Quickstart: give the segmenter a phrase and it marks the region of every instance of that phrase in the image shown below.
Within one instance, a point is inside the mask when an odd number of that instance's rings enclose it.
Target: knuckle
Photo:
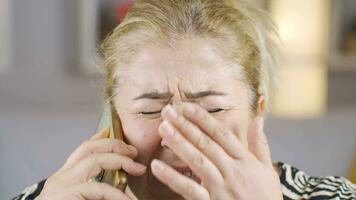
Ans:
[[[131,153],[136,154],[137,152],[137,151],[134,147],[129,145],[125,143],[121,140],[117,139],[113,139],[111,143],[112,147],[111,148],[111,152],[114,153],[119,153],[121,156],[121,154],[128,155],[126,154]]]
[[[135,162],[132,158],[125,156],[116,154],[115,156],[114,154],[115,158],[116,160],[117,158],[117,162],[120,163],[121,166],[127,166],[127,167],[131,166],[135,164]]]
[[[107,189],[108,185],[105,183],[100,182],[96,185],[99,187],[100,191],[105,191]]]
[[[124,145],[121,141],[116,139],[117,140],[111,140],[111,151],[113,152],[118,151],[123,149],[127,149],[124,147]]]
[[[212,142],[208,137],[200,136],[198,139],[197,146],[201,149],[203,150],[211,148],[212,144]]]
[[[201,154],[197,156],[194,156],[192,159],[192,164],[196,166],[203,166],[204,164],[204,158]]]
[[[102,155],[100,154],[93,154],[88,158],[87,162],[84,167],[88,167],[92,169],[92,170],[96,172],[94,173],[99,173],[102,169],[103,171],[103,166],[105,162],[105,161],[106,160],[102,159]]]
[[[178,116],[177,121],[181,127],[181,128],[186,129],[190,126],[189,125],[186,119],[182,116]]]
[[[89,154],[93,154],[95,153],[92,146],[93,146],[93,145],[92,141],[88,140],[86,140],[86,142],[85,140],[79,148],[79,151],[86,152]]]
[[[185,194],[192,195],[196,194],[196,188],[192,185],[189,183],[190,184],[186,184],[183,186],[183,190],[187,193]]]
[[[118,159],[122,161],[124,163],[126,163],[130,165],[133,165],[135,162],[132,158],[124,156],[118,155]]]
[[[89,145],[92,143],[88,140],[84,140],[86,141],[83,141],[81,145],[80,144],[81,149],[88,150],[86,149],[90,149],[88,148],[92,145]]]
[[[218,138],[224,138],[228,136],[229,134],[229,130],[228,130],[225,128],[220,126],[216,126],[218,127],[214,128],[213,132],[212,130],[213,137]]]
[[[101,163],[100,155],[98,154],[93,154],[89,156],[86,158],[86,160],[87,162],[92,163],[98,164]]]
[[[208,120],[208,116],[207,113],[202,111],[203,110],[197,109],[197,117],[200,122],[204,122],[204,121]]]

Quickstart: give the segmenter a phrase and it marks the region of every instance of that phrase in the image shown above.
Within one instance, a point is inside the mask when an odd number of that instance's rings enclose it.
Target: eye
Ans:
[[[149,115],[160,114],[161,112],[161,110],[157,110],[159,111],[153,111],[143,112],[138,113],[144,115]]]
[[[208,110],[209,113],[215,113],[220,112],[225,110],[221,108],[215,108],[217,109]]]
[[[149,115],[160,114],[161,112],[161,110],[157,110],[159,111],[153,111],[143,112],[138,113],[144,115]],[[220,112],[225,110],[221,108],[215,108],[217,109],[208,110],[209,113],[215,113]]]

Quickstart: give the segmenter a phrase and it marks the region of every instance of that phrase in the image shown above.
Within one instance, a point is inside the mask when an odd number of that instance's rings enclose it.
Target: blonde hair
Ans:
[[[241,65],[245,74],[245,78],[253,93],[252,107],[255,112],[259,96],[264,95],[267,107],[268,108],[274,87],[273,70],[275,64],[274,53],[274,43],[275,29],[273,24],[269,17],[265,12],[242,0],[136,0],[134,4],[129,10],[127,15],[123,21],[118,25],[102,44],[101,49],[104,56],[104,64],[107,80],[107,95],[109,98],[113,96],[113,88],[118,82],[118,71],[124,63],[129,63],[134,56],[141,44],[162,40],[171,47],[174,48],[175,44],[187,34],[192,34],[196,36],[209,38],[218,41],[219,49],[226,57]]]

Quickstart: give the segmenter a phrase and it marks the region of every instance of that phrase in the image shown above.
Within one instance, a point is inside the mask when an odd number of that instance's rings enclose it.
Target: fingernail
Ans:
[[[169,138],[174,136],[174,129],[172,125],[166,120],[164,120],[160,126],[161,132],[163,135],[164,136]]]
[[[154,159],[151,164],[151,166],[154,170],[155,169],[159,171],[163,171],[164,169],[164,165],[161,163],[163,162],[156,159]]]
[[[164,112],[166,112],[167,116],[171,118],[171,119],[175,119],[178,115],[174,108],[170,105],[168,105],[164,108]]]
[[[136,152],[137,150],[134,146],[130,145],[126,145],[126,146],[129,151],[133,151]]]
[[[191,104],[185,104],[183,110],[184,113],[190,116],[193,116],[194,115],[196,110],[195,109]]]

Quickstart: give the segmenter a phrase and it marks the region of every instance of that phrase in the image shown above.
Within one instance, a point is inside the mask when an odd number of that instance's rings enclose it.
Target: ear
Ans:
[[[255,113],[259,116],[263,116],[266,110],[265,96],[263,95],[262,94],[259,98],[257,105],[257,113]]]

